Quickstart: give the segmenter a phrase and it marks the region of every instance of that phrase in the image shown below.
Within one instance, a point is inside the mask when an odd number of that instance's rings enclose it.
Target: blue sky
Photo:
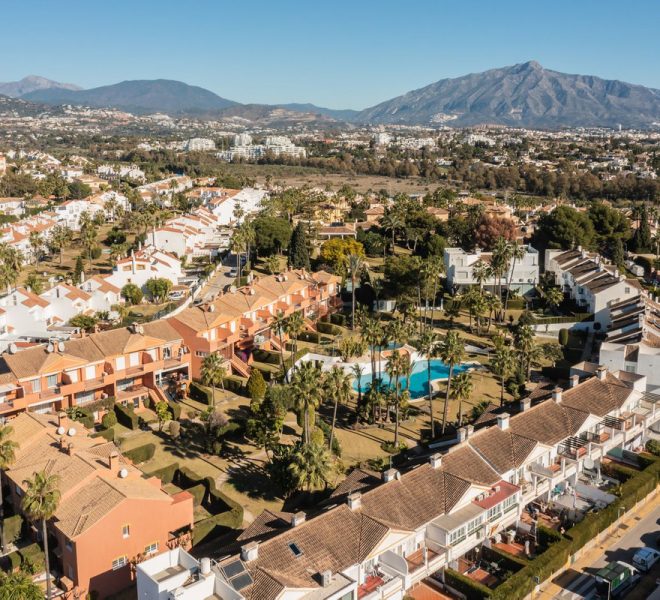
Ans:
[[[25,0],[3,3],[2,18],[0,81],[16,80],[30,73],[91,88],[128,79],[169,78],[204,87],[238,102],[309,102],[334,108],[363,108],[441,79],[532,60],[557,71],[595,75],[660,88],[660,1],[652,0],[612,1],[608,0],[536,1],[355,0],[351,1],[227,0],[131,0]]]

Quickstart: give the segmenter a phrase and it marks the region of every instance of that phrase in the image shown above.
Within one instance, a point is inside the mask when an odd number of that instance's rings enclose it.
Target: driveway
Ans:
[[[235,268],[236,262],[235,256],[228,253],[224,258],[222,264],[217,271],[206,283],[203,287],[198,297],[205,301],[209,301],[215,296],[223,292],[227,286],[234,284],[235,278],[230,277],[227,275],[231,268]]]

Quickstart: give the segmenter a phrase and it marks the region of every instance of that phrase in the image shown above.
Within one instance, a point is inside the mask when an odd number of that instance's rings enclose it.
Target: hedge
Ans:
[[[179,463],[173,463],[165,467],[149,472],[144,472],[145,477],[156,477],[160,479],[163,484],[167,484],[172,483],[174,479],[179,468]]]
[[[541,316],[533,315],[533,324],[537,324],[541,325],[546,324],[555,324],[572,323],[593,321],[594,317],[593,313],[576,313],[570,316]]]
[[[115,432],[113,427],[106,429],[102,430],[91,435],[94,439],[96,437],[100,437],[108,441],[115,442]]]
[[[263,349],[255,349],[253,352],[254,361],[255,360],[262,363],[269,364],[276,366],[279,366],[281,362],[281,356],[279,352],[265,350]]]
[[[551,546],[551,545],[560,541],[563,539],[562,535],[557,531],[542,525],[537,525],[537,537],[538,543],[541,548],[546,549]]]
[[[330,322],[335,325],[344,326],[346,325],[347,321],[346,315],[339,313],[334,313],[330,315]]]
[[[489,588],[462,574],[450,568],[446,568],[444,574],[445,583],[454,589],[463,594],[470,600],[479,600],[491,598],[493,592]]]
[[[13,543],[20,538],[23,524],[23,517],[19,514],[17,514],[12,516],[5,518],[3,522],[3,535],[5,544],[8,545]]]
[[[134,464],[140,464],[145,462],[153,458],[156,449],[155,444],[151,443],[147,443],[147,444],[140,446],[134,448],[123,452],[124,456],[131,460]]]
[[[39,544],[34,543],[19,550],[19,553],[22,558],[22,562],[21,566],[24,571],[35,573],[42,573],[45,569],[45,555]],[[26,568],[28,564],[31,568]]]
[[[138,429],[139,425],[138,421],[138,417],[132,408],[126,407],[120,404],[115,404],[114,408],[117,418],[118,422],[122,425],[132,430]]]
[[[225,389],[230,391],[239,395],[247,396],[246,385],[246,381],[245,379],[235,375],[227,375],[223,380],[223,382]],[[264,374],[264,371],[261,372]]]
[[[201,483],[185,489],[193,496],[195,506],[200,506],[202,503],[206,495],[206,489],[205,484]]]
[[[336,325],[331,323],[323,322],[319,322],[317,325],[317,330],[321,333],[336,336],[342,334],[342,329]]]
[[[320,335],[318,332],[304,331],[297,336],[298,340],[306,342],[319,344],[320,339]]]
[[[194,381],[189,384],[188,390],[188,396],[192,399],[197,401],[208,405],[212,405],[212,390]]]
[[[2,557],[2,569],[7,572],[11,573],[19,569],[21,565],[23,560],[21,556],[18,551],[14,551]]]
[[[167,403],[173,419],[178,421],[180,419],[181,413],[182,410],[180,405],[177,403],[170,400],[168,400]]]

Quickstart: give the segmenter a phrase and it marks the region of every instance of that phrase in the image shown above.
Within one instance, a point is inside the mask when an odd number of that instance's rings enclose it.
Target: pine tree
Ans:
[[[294,228],[289,246],[289,250],[288,263],[289,267],[296,269],[310,269],[310,261],[307,237],[304,227],[302,223],[298,223],[298,225]]]
[[[267,387],[261,371],[257,368],[253,368],[248,379],[246,386],[247,391],[252,401],[258,404],[262,401],[266,393]]]
[[[73,279],[75,284],[81,283],[81,278],[84,273],[84,264],[82,256],[79,255],[76,260],[74,271]]]
[[[651,232],[648,220],[647,205],[642,205],[640,212],[639,225],[634,234],[632,240],[632,246],[634,251],[640,253],[648,253],[652,251],[652,239]]]
[[[617,237],[614,241],[612,249],[612,262],[617,266],[621,268],[623,267],[625,260],[625,253],[623,243],[621,238]]]

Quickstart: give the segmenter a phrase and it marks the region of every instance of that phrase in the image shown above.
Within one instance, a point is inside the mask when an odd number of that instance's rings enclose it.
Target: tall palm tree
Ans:
[[[282,335],[286,330],[286,323],[287,321],[283,311],[279,310],[273,319],[271,325],[271,329],[277,334],[280,348],[280,353],[281,367],[284,374],[285,383],[288,383],[288,373],[285,364],[283,342]]]
[[[516,242],[509,243],[509,254],[512,262],[508,277],[507,286],[504,303],[504,316],[506,319],[506,313],[508,308],[508,304],[510,293],[516,262],[523,259],[526,253],[526,249],[524,245],[519,244]]]
[[[321,384],[322,376],[321,370],[312,361],[304,361],[294,373],[291,381],[292,389],[293,402],[295,409],[302,421],[303,437],[303,441],[305,445],[309,445],[312,423],[312,414],[322,401],[323,391]]]
[[[474,265],[472,270],[472,274],[475,281],[479,284],[479,288],[483,291],[484,284],[492,275],[492,271],[490,266],[486,261],[478,260]]]
[[[498,314],[496,313],[502,309],[502,304],[500,299],[495,295],[490,293],[485,293],[485,306],[488,312],[488,322],[487,331],[490,331],[491,325],[492,325],[493,315]]]
[[[286,319],[285,330],[288,336],[292,339],[293,349],[292,369],[295,371],[295,363],[297,358],[298,344],[298,336],[301,334],[305,327],[303,315],[301,311],[294,312]]]
[[[468,400],[472,393],[474,387],[471,375],[468,371],[463,371],[456,376],[454,380],[452,393],[455,399],[459,400],[458,419],[459,428],[462,425],[463,414],[462,407],[463,401]]]
[[[357,282],[365,266],[365,263],[363,257],[357,254],[350,254],[347,258],[347,264],[352,286],[352,307],[351,328],[355,331],[355,317],[356,295],[356,288]]]
[[[496,242],[492,252],[491,265],[492,274],[496,278],[497,284],[497,294],[500,299],[502,298],[502,279],[506,276],[509,271],[512,247],[503,237],[499,237]],[[502,316],[500,313],[499,319],[501,322]]]
[[[327,479],[330,468],[330,459],[328,451],[322,446],[315,444],[304,444],[294,452],[292,461],[289,466],[289,470],[294,479],[297,483],[299,489],[304,485],[309,492],[313,488],[327,483]]]
[[[42,534],[44,547],[47,592],[46,599],[51,600],[51,582],[48,543],[47,521],[54,516],[60,502],[59,478],[55,475],[48,475],[45,471],[35,472],[31,479],[24,480],[25,491],[22,501],[22,509],[29,518],[34,521],[41,521]]]
[[[323,379],[323,385],[326,396],[333,402],[333,412],[329,442],[329,451],[332,452],[337,413],[339,403],[346,403],[350,397],[351,391],[351,376],[345,373],[343,369],[334,365]]]
[[[435,422],[433,410],[433,395],[431,381],[431,359],[437,357],[439,351],[438,347],[440,339],[436,333],[429,329],[424,332],[420,338],[418,346],[419,351],[426,357],[427,367],[427,377],[428,395],[429,411],[431,423],[431,437],[435,439]]]
[[[379,321],[372,317],[368,317],[362,325],[362,336],[365,341],[370,347],[370,354],[372,373],[372,387],[376,379],[376,349],[381,341],[383,336],[383,329]]]
[[[405,375],[410,365],[410,358],[408,354],[404,355],[397,351],[393,351],[387,360],[386,371],[390,378],[390,387],[393,389],[394,395],[395,425],[394,444],[398,449],[399,439],[399,426],[400,404],[400,398],[402,389],[401,382],[401,377]],[[407,365],[405,360],[407,357]]]
[[[489,365],[490,369],[498,378],[500,382],[500,406],[503,406],[504,402],[504,388],[506,379],[512,375],[515,366],[513,353],[510,347],[503,344],[504,343],[497,344],[496,342],[496,349],[491,357]]]
[[[12,465],[15,460],[15,453],[19,446],[17,442],[12,439],[13,429],[10,425],[0,426],[0,542],[3,554],[5,551],[4,526],[4,500],[2,494],[2,482],[1,473],[5,471]]]
[[[553,286],[545,290],[545,295],[548,306],[552,309],[556,308],[563,302],[564,298],[563,292],[560,287]]]
[[[31,253],[35,263],[38,263],[41,257],[41,251],[44,245],[43,237],[40,232],[36,231],[31,231],[29,235],[29,244],[31,249]]]
[[[392,254],[394,254],[396,233],[403,227],[405,223],[402,217],[396,212],[389,210],[381,219],[380,224],[387,233],[388,230],[391,234]]]
[[[362,394],[361,379],[364,372],[364,367],[359,363],[354,363],[351,370],[354,378],[357,383],[357,387],[358,395],[356,407],[356,422],[359,415],[362,403]]]
[[[212,397],[213,409],[216,405],[216,387],[219,382],[224,390],[223,380],[226,375],[226,370],[224,366],[224,360],[219,354],[214,352],[206,356],[202,362],[200,374],[203,385],[212,386]]]
[[[464,361],[465,355],[464,345],[457,331],[455,330],[450,330],[445,337],[440,346],[439,355],[445,364],[449,365],[445,402],[443,410],[442,434],[445,434],[447,420],[453,372],[454,366]]]
[[[9,290],[17,281],[20,274],[23,262],[23,257],[21,252],[17,249],[4,243],[0,243],[0,287],[5,287]]]

